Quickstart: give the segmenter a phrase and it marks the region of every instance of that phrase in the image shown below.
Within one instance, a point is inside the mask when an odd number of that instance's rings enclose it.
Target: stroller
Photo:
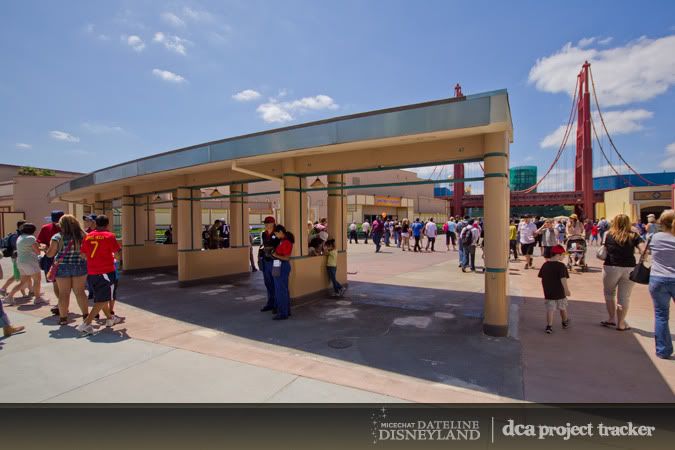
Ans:
[[[568,270],[571,270],[573,266],[579,266],[582,272],[588,272],[588,267],[586,260],[587,244],[584,238],[571,238],[566,241],[566,250],[568,254],[568,259],[567,266]]]

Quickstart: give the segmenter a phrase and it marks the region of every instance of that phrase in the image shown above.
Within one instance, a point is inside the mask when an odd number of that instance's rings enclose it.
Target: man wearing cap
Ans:
[[[92,215],[87,215],[83,216],[83,220],[85,232],[88,233],[93,232],[96,228],[96,223],[95,225],[96,218],[96,214],[90,214]]]
[[[271,216],[267,216],[264,220],[265,229],[261,234],[261,243],[258,254],[259,263],[258,265],[263,274],[264,282],[267,292],[267,302],[260,312],[275,311],[274,279],[272,275],[273,257],[273,253],[280,241],[275,235],[274,231],[276,223],[275,218]]]
[[[60,219],[64,214],[64,212],[60,210],[55,210],[51,212],[51,223],[43,225],[41,228],[37,238],[37,242],[41,249],[45,250],[49,247],[52,237],[61,231],[61,230],[58,224]],[[53,263],[53,258],[50,258],[45,255],[40,259],[40,266],[46,276]],[[59,298],[59,292],[57,283],[53,283],[53,289],[56,297]]]

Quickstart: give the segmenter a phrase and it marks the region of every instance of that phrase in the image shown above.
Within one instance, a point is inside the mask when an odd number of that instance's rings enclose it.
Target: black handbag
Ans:
[[[638,263],[632,271],[629,276],[630,280],[636,283],[643,284],[649,284],[649,282],[651,267],[645,267],[644,262],[645,256],[650,245],[651,237],[650,237],[647,242],[645,249],[642,253],[640,259]]]

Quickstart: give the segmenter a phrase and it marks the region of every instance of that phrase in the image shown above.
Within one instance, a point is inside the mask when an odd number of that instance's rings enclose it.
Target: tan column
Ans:
[[[283,225],[295,235],[295,241],[292,256],[301,256],[307,254],[307,242],[308,236],[306,227],[307,215],[307,194],[299,191],[305,188],[306,183],[304,177],[299,177],[293,174],[295,167],[293,160],[283,160],[284,182],[283,196],[281,199],[281,207],[284,212],[284,221]]]
[[[507,294],[508,240],[510,199],[508,182],[509,152],[509,142],[507,132],[489,134],[485,136],[484,157],[484,168],[485,176],[484,187],[485,255],[485,294],[483,331],[488,335],[497,336],[506,336],[508,332],[509,310],[509,300]]]
[[[337,190],[328,190],[327,218],[330,237],[334,238],[336,243],[336,247],[338,251],[342,251],[346,249],[345,241],[346,227],[346,212],[347,214],[346,196],[343,189]],[[344,186],[344,177],[341,173],[337,175],[328,175],[328,188]]]
[[[202,202],[198,200],[193,200],[192,204],[191,223],[188,223],[189,228],[189,232],[191,236],[192,244],[193,249],[202,249],[202,240],[201,236],[203,227],[202,222]],[[192,198],[196,199],[201,197],[201,189],[192,189],[191,194]]]
[[[176,217],[177,221],[174,233],[177,245],[177,250],[180,252],[193,250],[192,235],[192,207],[190,197],[191,199],[192,190],[185,188],[178,188],[176,192],[176,200],[177,208]]]
[[[173,235],[173,242],[176,243],[177,241],[178,219],[178,210],[177,203],[176,199],[175,201],[176,193],[174,193],[174,199],[172,203],[171,210],[171,224]]]
[[[122,235],[122,248],[123,268],[126,270],[134,268],[130,248],[135,245],[135,240],[134,236],[135,232],[134,211],[135,209],[133,196],[123,196],[121,201],[122,205],[122,225],[121,229]],[[109,219],[112,224],[112,218],[109,218]]]
[[[147,196],[134,196],[133,198],[135,203],[134,210],[134,217],[135,229],[134,240],[136,245],[144,245],[147,238],[147,217],[146,210]]]
[[[145,243],[154,243],[156,238],[156,225],[155,206],[152,202],[155,197],[151,195],[141,197],[145,203],[145,206],[143,207],[145,218],[146,228],[144,238]]]
[[[248,232],[249,228],[248,197],[244,196],[238,196],[238,194],[246,194],[248,191],[248,184],[238,184],[230,186],[230,193],[233,197],[230,197],[230,217],[229,221],[230,229],[230,243],[231,247],[242,247],[249,246]]]

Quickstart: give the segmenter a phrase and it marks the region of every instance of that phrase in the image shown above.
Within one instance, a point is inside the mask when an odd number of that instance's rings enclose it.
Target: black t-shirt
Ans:
[[[617,242],[610,233],[605,236],[605,246],[607,250],[607,257],[604,262],[604,265],[610,266],[627,267],[632,267],[636,266],[635,249],[641,242],[641,238],[637,234],[633,234],[631,238],[626,243],[622,245]]]
[[[561,261],[547,261],[542,266],[538,275],[542,279],[542,283],[545,299],[550,300],[560,300],[566,298],[564,287],[561,281],[562,278],[569,278],[569,273],[567,267]]]
[[[273,260],[272,254],[273,250],[279,245],[280,241],[274,233],[267,233],[267,231],[263,231],[261,234],[261,245],[259,249],[259,258],[263,258],[266,260]]]

